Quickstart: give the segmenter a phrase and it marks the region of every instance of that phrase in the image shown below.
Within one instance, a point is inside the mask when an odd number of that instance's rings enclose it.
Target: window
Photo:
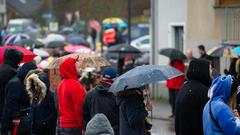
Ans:
[[[240,6],[240,0],[219,0],[219,4],[222,6]]]
[[[141,44],[149,44],[150,43],[150,39],[145,39],[141,41]]]

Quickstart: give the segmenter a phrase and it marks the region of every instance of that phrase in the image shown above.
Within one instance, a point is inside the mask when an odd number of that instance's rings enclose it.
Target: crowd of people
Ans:
[[[0,65],[0,113],[1,135],[56,135],[99,135],[103,134],[110,135],[150,135],[152,126],[148,119],[148,112],[153,109],[149,96],[145,96],[148,91],[148,86],[144,86],[137,88],[132,88],[116,93],[108,92],[111,86],[119,75],[115,69],[109,66],[104,68],[99,71],[98,81],[95,82],[96,86],[89,87],[87,92],[85,85],[80,80],[83,74],[80,61],[76,58],[68,57],[61,62],[59,69],[61,81],[58,85],[57,89],[53,94],[50,88],[50,83],[48,74],[43,71],[38,69],[34,61],[25,63],[19,66],[23,58],[23,54],[17,50],[10,48],[4,52],[4,63]],[[206,135],[222,134],[231,135],[240,134],[239,99],[239,79],[238,74],[216,75],[213,71],[214,66],[211,62],[211,56],[207,55],[204,46],[200,44],[199,48],[200,58],[194,58],[190,49],[187,52],[188,64],[184,64],[184,60],[174,59],[170,59],[170,65],[174,67],[185,74],[167,81],[166,85],[169,89],[169,101],[172,109],[172,113],[171,117],[175,119],[175,131],[177,135],[186,135],[190,134],[199,135],[205,134]],[[125,69],[127,71],[134,67],[126,66]],[[127,63],[133,64],[129,58]]]
[[[175,129],[176,135],[187,135],[191,134],[198,135],[214,135],[218,134],[227,135],[235,135],[240,134],[239,111],[239,96],[237,95],[239,90],[239,77],[236,71],[235,74],[231,74],[227,73],[221,76],[214,70],[214,66],[212,62],[213,58],[207,54],[203,45],[198,46],[200,57],[198,59],[193,57],[191,50],[187,50],[187,56],[189,64],[187,64],[187,69],[185,75],[185,82],[184,80],[184,76],[172,79],[167,82],[167,86],[169,89],[170,102],[172,109],[172,116],[175,121]],[[183,72],[184,66],[183,61],[176,60],[172,60],[169,64]],[[177,85],[170,85],[172,84],[179,84]]]
[[[99,80],[96,86],[91,89],[87,92],[84,86],[79,79],[84,71],[79,67],[83,64],[76,59],[70,57],[61,62],[59,70],[60,71],[61,81],[58,85],[57,89],[53,94],[50,90],[50,83],[48,74],[43,71],[38,69],[34,61],[25,63],[20,65],[23,58],[23,54],[20,51],[10,48],[4,52],[4,63],[0,65],[1,101],[0,111],[1,115],[1,135],[26,135],[30,134],[39,135],[79,135],[83,134],[88,135],[101,135],[99,134],[120,135],[144,135],[148,133],[151,128],[151,124],[147,121],[148,111],[151,111],[152,107],[149,101],[145,105],[144,92],[147,87],[136,88],[114,94],[108,91],[115,79],[119,76],[116,70],[111,67],[105,67],[100,72]]]

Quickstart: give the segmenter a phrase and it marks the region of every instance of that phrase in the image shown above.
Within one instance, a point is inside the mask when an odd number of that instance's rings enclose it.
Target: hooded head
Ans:
[[[208,94],[210,98],[214,100],[217,99],[221,98],[225,103],[227,103],[229,99],[232,95],[237,92],[238,85],[238,81],[235,79],[231,77],[233,76],[229,75],[227,76],[221,76],[215,79],[212,84],[209,90],[209,94]]]
[[[25,79],[25,81],[26,89],[30,98],[30,99],[32,103],[33,99],[38,99],[39,104],[45,97],[47,93],[47,91],[49,91],[50,84],[47,74],[39,70],[31,70],[27,75]]]
[[[73,58],[69,57],[70,58],[66,58],[60,65],[60,76],[65,79],[73,79],[78,80],[78,76],[75,64],[76,62]]]
[[[11,48],[7,48],[4,53],[4,64],[6,64],[10,65],[15,68],[17,68],[19,63],[20,63],[23,58],[23,53],[22,53],[19,51],[15,49]]]
[[[35,63],[33,62],[27,62],[29,63],[25,63],[18,69],[17,76],[23,81],[30,70],[37,69],[37,67]]]
[[[103,114],[96,114],[89,122],[87,125],[86,130],[86,131],[85,135],[114,135],[114,132],[109,121],[105,115]]]
[[[209,87],[211,85],[210,68],[210,63],[208,61],[201,59],[195,59],[191,61],[187,72],[187,76],[188,80],[195,80],[200,82],[206,86]]]

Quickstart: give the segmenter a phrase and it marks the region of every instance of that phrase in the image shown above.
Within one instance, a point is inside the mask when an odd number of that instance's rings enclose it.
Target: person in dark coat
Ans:
[[[2,125],[1,132],[6,134],[7,132],[12,131],[13,127],[13,120],[22,118],[26,116],[29,112],[30,103],[29,98],[25,89],[24,80],[27,74],[30,70],[38,68],[36,66],[33,62],[28,62],[30,63],[26,63],[21,67],[19,69],[16,76],[15,76],[10,80],[6,86],[5,91],[5,101],[4,108],[2,116]],[[24,135],[25,133],[26,135],[25,131],[22,131]],[[22,129],[27,129],[23,127]]]
[[[53,93],[49,90],[50,86],[50,83],[47,74],[39,70],[31,70],[25,79],[26,90],[27,90],[30,99],[31,105],[30,113],[31,119],[32,120],[30,124],[32,124],[31,130],[34,135],[55,135],[55,130],[56,124],[57,114],[54,102]],[[38,89],[35,88],[37,87]]]
[[[108,91],[112,84],[114,79],[117,77],[117,71],[109,66],[102,71],[102,81],[94,88],[88,92],[85,98],[83,107],[84,127],[86,128],[88,122],[93,118],[95,114],[99,113],[103,113],[107,117],[110,122],[112,127],[113,127],[115,134],[116,135],[120,134],[119,133],[119,111],[118,107],[116,103],[116,98],[113,94]]]
[[[5,87],[10,79],[15,76],[17,71],[18,65],[22,59],[23,58],[23,54],[20,52],[14,49],[6,49],[4,55],[4,63],[2,64],[0,64],[0,96],[0,124],[1,122],[1,116],[3,111],[4,101],[4,93]]]
[[[176,113],[175,122],[175,127],[176,135],[203,135],[202,119],[202,115],[203,109],[205,105],[208,100],[208,90],[211,84],[210,71],[210,62],[200,59],[195,59],[190,62],[189,70],[188,68],[187,75],[187,80],[179,91],[176,101],[176,106],[175,115]]]
[[[145,120],[148,115],[148,113],[145,109],[143,94],[144,87],[140,87],[142,88],[138,88],[127,90],[122,92],[118,92],[117,95],[117,105],[119,106],[120,126],[120,135],[147,135],[146,129],[146,125]]]
[[[210,61],[214,60],[213,59],[213,57],[207,54],[205,48],[205,46],[203,45],[199,45],[198,48],[200,56],[200,59],[204,59]]]

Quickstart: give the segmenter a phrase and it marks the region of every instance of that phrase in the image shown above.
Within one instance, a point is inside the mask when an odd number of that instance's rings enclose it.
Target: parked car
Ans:
[[[151,47],[150,42],[150,35],[147,35],[143,36],[134,40],[131,42],[131,46],[132,46],[138,49],[143,52],[150,52]]]
[[[149,35],[149,29],[150,25],[148,24],[134,24],[132,25],[131,26],[131,41],[133,41],[145,35]],[[128,39],[128,30],[126,29],[120,31],[123,31],[122,34],[124,41],[126,41],[127,43]]]
[[[34,24],[32,20],[32,19],[23,18],[19,18],[17,19],[10,19],[7,26],[7,30],[6,30],[8,34],[23,33],[21,32],[26,33],[31,36],[34,37],[40,32],[40,27]]]

